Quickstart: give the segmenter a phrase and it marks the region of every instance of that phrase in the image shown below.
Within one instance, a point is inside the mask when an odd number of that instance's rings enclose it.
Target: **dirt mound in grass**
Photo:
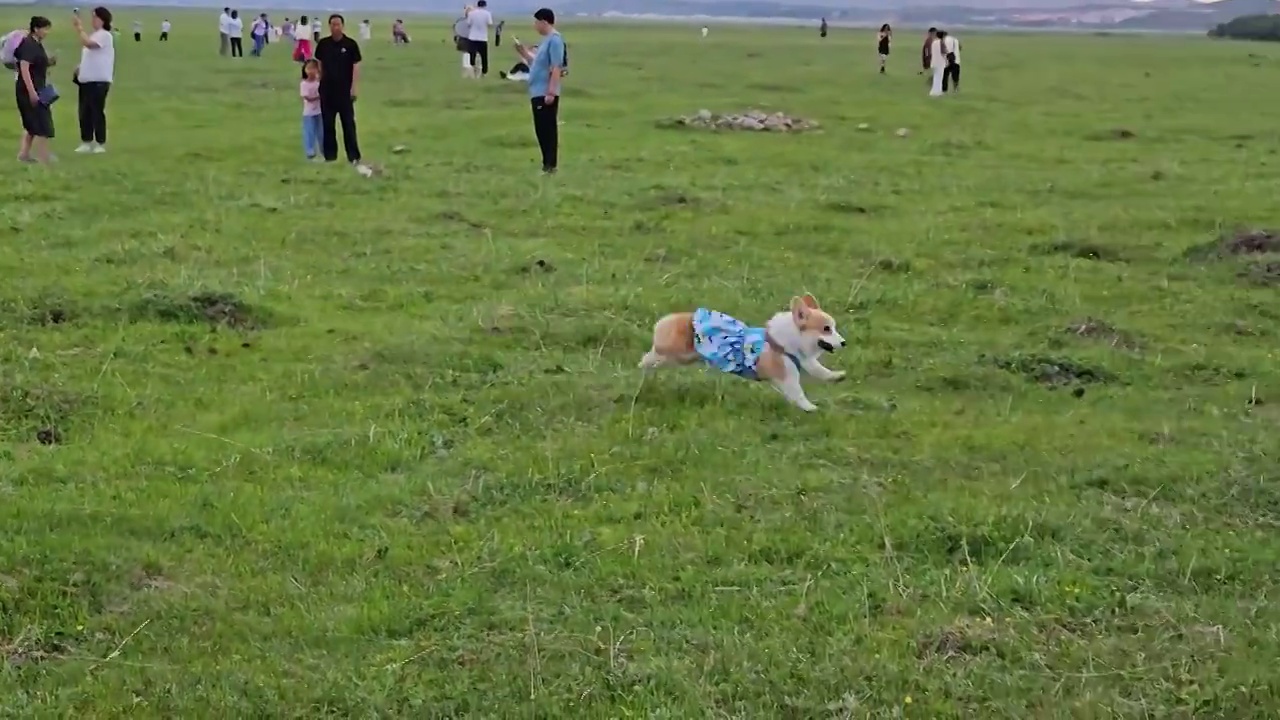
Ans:
[[[754,109],[739,113],[731,113],[719,114],[703,109],[692,115],[665,119],[658,122],[658,127],[671,128],[684,128],[710,130],[796,132],[816,129],[820,126],[817,121],[788,115],[782,112],[768,113]]]
[[[1000,369],[1023,377],[1032,382],[1051,388],[1107,383],[1115,381],[1116,377],[1105,369],[1086,365],[1068,358],[1059,358],[1036,355],[1012,355],[1014,356],[984,358]]]
[[[1200,261],[1218,259],[1235,256],[1269,254],[1280,254],[1280,235],[1277,231],[1265,229],[1253,229],[1251,230],[1238,230],[1222,237],[1216,241],[1191,247],[1184,253],[1187,259]]]
[[[1096,318],[1089,317],[1073,322],[1064,329],[1065,333],[1085,338],[1101,341],[1117,349],[1132,350],[1138,348],[1138,343],[1132,335],[1117,328],[1103,320]]]

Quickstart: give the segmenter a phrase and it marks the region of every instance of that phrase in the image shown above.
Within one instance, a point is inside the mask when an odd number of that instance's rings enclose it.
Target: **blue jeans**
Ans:
[[[308,160],[322,154],[323,128],[321,115],[302,116],[303,143],[304,151]]]
[[[265,46],[265,36],[254,35],[253,38],[254,44],[251,53],[254,56],[260,56]]]

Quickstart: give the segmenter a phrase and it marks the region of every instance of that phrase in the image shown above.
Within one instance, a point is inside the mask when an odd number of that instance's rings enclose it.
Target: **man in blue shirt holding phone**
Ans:
[[[531,102],[535,133],[542,155],[542,173],[555,174],[558,162],[558,110],[560,103],[561,80],[566,68],[567,56],[564,40],[555,28],[555,16],[553,11],[543,7],[534,13],[535,29],[544,38],[534,53],[528,50],[518,39],[514,39],[514,48],[529,65],[528,85]]]

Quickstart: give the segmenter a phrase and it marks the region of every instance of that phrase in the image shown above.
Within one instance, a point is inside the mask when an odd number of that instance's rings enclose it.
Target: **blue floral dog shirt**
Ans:
[[[704,308],[698,308],[693,314],[694,346],[696,351],[709,365],[722,371],[751,380],[758,379],[756,368],[760,357],[769,341],[766,329],[749,327],[744,323],[728,315]],[[798,359],[789,353],[784,353],[796,366],[800,367]]]

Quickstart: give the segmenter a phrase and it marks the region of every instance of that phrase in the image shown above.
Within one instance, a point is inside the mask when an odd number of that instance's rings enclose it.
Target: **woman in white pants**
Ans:
[[[473,8],[469,5],[464,8],[464,16],[455,21],[454,28],[454,41],[456,50],[460,52],[461,56],[462,77],[467,78],[474,77],[469,51],[470,47],[467,37],[468,29],[467,16]]]
[[[933,33],[929,44],[930,66],[932,77],[931,89],[929,95],[935,97],[943,95],[943,87],[947,64],[943,49],[942,40]]]

